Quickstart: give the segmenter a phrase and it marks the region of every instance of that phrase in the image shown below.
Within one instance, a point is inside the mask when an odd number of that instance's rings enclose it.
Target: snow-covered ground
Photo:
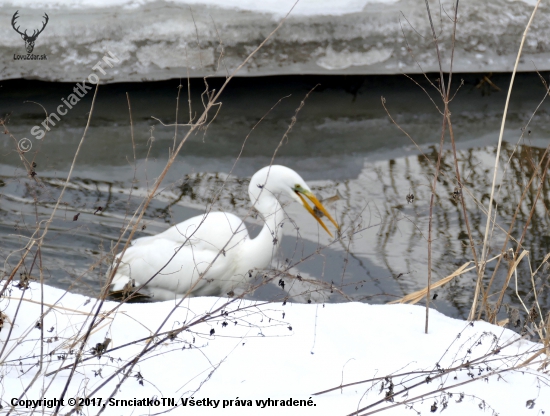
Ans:
[[[273,30],[294,5],[294,0],[255,1],[251,0],[120,0],[40,1],[23,0],[19,1],[0,1],[0,17],[5,24],[0,27],[1,79],[26,77],[58,81],[80,81],[94,72],[104,82],[138,81],[209,75],[223,76],[232,72]],[[439,67],[434,50],[424,0],[300,0],[278,32],[237,75],[244,76],[287,74],[381,74],[439,72]],[[534,0],[479,0],[459,3],[454,72],[471,72],[510,71],[515,60],[521,36],[533,8]],[[550,15],[547,4],[542,2],[526,42],[520,71],[550,70]],[[441,55],[447,66],[451,48],[453,0],[432,3],[432,12],[439,36]],[[42,27],[45,12],[50,21],[35,41],[34,55],[47,55],[47,60],[24,60],[16,57],[25,55],[24,42],[10,23],[15,11],[19,11],[16,26],[30,34]],[[92,68],[110,51],[119,59],[112,67],[102,63],[102,70]]]
[[[144,304],[105,303],[75,371],[69,383],[69,376],[80,347],[79,342],[89,325],[98,301],[45,286],[42,294],[39,283],[32,283],[26,292],[14,287],[0,305],[7,318],[1,331],[1,393],[3,413],[10,409],[12,397],[30,400],[59,398],[65,385],[69,384],[60,414],[69,414],[69,399],[87,396],[96,403],[81,407],[82,414],[96,414],[114,391],[114,400],[132,400],[133,408],[110,401],[102,414],[157,414],[178,405],[173,414],[284,415],[347,415],[360,410],[359,414],[388,407],[384,414],[403,415],[446,411],[444,415],[541,415],[550,412],[548,376],[536,371],[543,354],[520,370],[508,370],[524,362],[540,350],[541,345],[520,338],[512,331],[482,322],[470,324],[431,311],[429,335],[424,334],[424,307],[406,305],[330,304],[268,304],[220,298],[189,298],[178,306],[172,301]],[[313,393],[364,380],[368,381],[319,395]],[[42,295],[44,302],[43,343],[39,326]],[[144,349],[149,349],[133,367],[126,366]],[[110,338],[99,356],[91,349]],[[29,414],[31,410],[18,405],[13,414]],[[53,414],[54,408],[39,406],[38,413]],[[116,388],[127,370],[129,379]],[[383,400],[392,391],[395,395],[391,401]],[[390,407],[408,399],[410,404]],[[146,399],[157,398],[150,407]],[[43,351],[42,369],[40,365],[41,347]],[[398,394],[408,386],[407,394]]]
[[[337,2],[330,0],[278,0],[264,0],[260,2],[253,0],[169,0],[168,3],[186,6],[191,5],[208,6],[272,14],[278,16],[283,16],[296,5],[293,10],[294,15],[330,15],[337,16],[362,11],[367,4],[393,4],[400,0],[341,0]],[[69,1],[65,0],[49,1],[19,0],[15,3],[5,2],[9,4],[15,4],[19,7],[44,8],[54,9],[67,8],[78,9],[89,8],[119,7],[125,9],[133,9],[156,2],[153,0],[91,0]],[[526,3],[535,3],[531,1]]]

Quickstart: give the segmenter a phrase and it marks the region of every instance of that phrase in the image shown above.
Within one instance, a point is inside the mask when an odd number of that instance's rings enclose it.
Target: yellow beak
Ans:
[[[321,213],[329,219],[334,225],[338,230],[339,227],[335,220],[332,217],[321,203],[315,196],[312,192],[306,190],[300,186],[296,186],[294,190],[297,195],[301,200],[304,206],[307,210],[318,222],[323,228],[331,237],[333,236],[321,219],[321,215],[317,212]],[[314,205],[316,209],[313,208],[308,204],[303,196],[307,197]]]

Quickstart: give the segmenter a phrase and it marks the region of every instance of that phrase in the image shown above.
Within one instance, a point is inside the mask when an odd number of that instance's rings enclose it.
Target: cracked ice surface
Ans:
[[[191,76],[224,75],[231,73],[275,28],[294,4],[294,0],[265,0],[261,2],[250,0],[116,0],[44,1],[18,0],[17,2],[1,1],[0,54],[2,62],[1,79],[30,78],[57,81],[80,81],[94,71],[92,67],[109,51],[121,60],[111,68],[104,64],[105,74],[97,73],[103,82],[145,81]],[[433,48],[424,0],[300,0],[282,27],[239,72],[240,76],[295,74],[377,74],[439,72],[439,66]],[[534,5],[534,0],[482,0],[460,3],[454,66],[454,72],[512,71],[521,37]],[[550,6],[541,4],[527,38],[519,68],[523,71],[550,70]],[[436,2],[431,3],[444,68],[448,68],[451,49],[453,1],[443,0],[441,10]],[[41,27],[43,13],[48,13],[49,23],[36,40],[34,55],[47,54],[47,60],[27,60],[13,59],[25,52],[23,41],[9,23],[16,10],[20,10],[17,25],[30,32]]]

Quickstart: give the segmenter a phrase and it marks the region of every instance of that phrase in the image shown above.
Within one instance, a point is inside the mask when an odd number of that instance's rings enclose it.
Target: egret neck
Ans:
[[[253,239],[246,239],[240,251],[245,254],[247,258],[243,258],[243,264],[246,264],[248,268],[245,272],[251,269],[263,268],[271,263],[271,260],[276,253],[281,241],[283,234],[282,228],[285,217],[284,211],[281,205],[275,196],[268,189],[262,189],[254,205],[254,207],[260,214],[264,221],[264,225],[258,236]]]

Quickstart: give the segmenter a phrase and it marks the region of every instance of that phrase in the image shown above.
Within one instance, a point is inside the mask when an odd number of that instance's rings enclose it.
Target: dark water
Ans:
[[[210,125],[190,137],[145,215],[146,229],[138,231],[138,237],[153,234],[208,208],[213,202],[214,208],[245,216],[248,208],[247,179],[257,170],[270,162],[301,101],[315,86],[290,133],[277,152],[274,161],[297,170],[321,199],[338,195],[342,198],[328,206],[349,237],[319,251],[319,247],[332,241],[299,206],[288,206],[288,213],[300,230],[288,227],[274,268],[302,276],[302,280],[284,277],[294,294],[312,290],[296,300],[335,301],[346,299],[382,303],[425,287],[427,280],[427,236],[430,190],[441,127],[441,116],[426,93],[406,77],[307,77],[237,78],[224,92],[221,109]],[[179,80],[156,83],[101,85],[87,136],[78,157],[70,183],[42,248],[41,259],[47,283],[90,295],[98,295],[109,259],[108,253],[166,163],[170,147],[174,142],[174,128],[161,125],[153,116],[168,124],[175,122]],[[16,139],[29,138],[33,148],[24,157],[36,163],[36,177],[30,177],[15,149],[16,142],[6,134],[0,145],[0,255],[4,274],[9,274],[22,256],[21,251],[39,224],[43,228],[60,193],[85,126],[91,102],[91,93],[82,99],[39,141],[29,131],[45,119],[40,103],[51,114],[75,85],[16,80],[0,84],[0,114],[10,114],[7,128]],[[481,75],[454,75],[455,89],[464,81],[450,106],[459,162],[465,186],[463,191],[476,248],[480,253],[486,219],[483,209],[488,203],[496,146],[509,74],[495,74],[490,79],[501,91],[481,81]],[[499,225],[507,231],[523,190],[547,146],[550,129],[549,103],[544,102],[533,116],[546,91],[536,74],[520,74],[511,100],[499,175],[503,187],[497,196]],[[456,189],[452,151],[446,145],[434,208],[433,279],[441,279],[472,258],[460,205],[453,196]],[[546,179],[523,242],[535,270],[550,250],[548,183]],[[466,317],[471,304],[475,273],[469,272],[437,291],[434,307],[451,316]],[[535,181],[519,209],[512,236],[518,240],[529,217],[539,181]],[[527,305],[533,302],[528,266],[521,264],[518,291]],[[192,118],[200,114],[204,80],[191,80]],[[190,119],[185,79],[179,103],[178,122],[185,123]],[[275,284],[260,288],[251,296],[266,300],[283,293]],[[500,253],[505,232],[496,228],[491,244],[491,256]],[[436,92],[423,77],[415,78],[438,104]],[[24,263],[31,276],[38,276],[37,264],[31,269],[33,252]],[[260,230],[258,219],[246,220],[253,235]],[[222,79],[208,79],[209,89],[220,89]],[[390,120],[381,100],[396,123],[411,136],[419,148]],[[505,302],[518,307],[519,301],[512,290]],[[133,147],[127,93],[130,99],[134,133]],[[550,306],[547,290],[540,292],[541,302]],[[187,129],[180,126],[177,138],[181,138]],[[415,194],[414,202],[407,203],[407,194]]]

